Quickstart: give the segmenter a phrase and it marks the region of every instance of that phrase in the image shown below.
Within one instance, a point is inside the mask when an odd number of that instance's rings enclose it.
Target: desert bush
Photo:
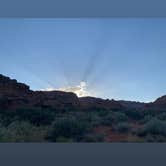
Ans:
[[[147,142],[166,142],[166,137],[162,135],[155,135],[149,134],[147,135],[146,135],[144,139],[146,143]]]
[[[158,115],[157,116],[158,119],[164,121],[166,121],[166,112],[162,112],[164,113],[161,113]]]
[[[100,117],[104,117],[113,112],[111,111],[105,110],[101,110],[97,112],[98,116]]]
[[[154,118],[148,122],[144,125],[144,128],[143,128],[138,131],[138,135],[141,136],[145,136],[149,134],[156,135],[161,135],[166,136],[166,122],[164,122],[160,120],[156,119],[158,118]]]
[[[106,114],[105,115],[105,116],[100,117],[100,124],[99,122],[100,125],[111,126],[116,123],[120,122],[124,122],[127,121],[128,118],[127,117],[124,113],[118,112],[114,112],[110,111]]]
[[[113,113],[113,120],[115,123],[118,122],[122,122],[127,121],[128,118],[127,117],[125,114],[125,113],[120,112],[117,112]]]
[[[103,118],[98,115],[98,113],[94,112],[87,112],[83,114],[79,114],[82,116],[76,116],[74,117],[78,119],[76,120],[80,120],[79,121],[87,123],[89,127],[95,127],[101,125],[103,121]]]
[[[6,126],[7,125],[13,122],[14,121],[18,120],[19,121],[28,121],[34,124],[38,125],[43,124],[47,124],[52,122],[49,121],[51,121],[53,117],[52,116],[51,117],[52,113],[47,111],[48,110],[34,109],[20,109],[18,110],[1,110],[0,112],[1,118],[2,116],[3,122]]]
[[[103,142],[104,140],[104,135],[99,133],[92,133],[85,135],[81,141],[82,142]]]
[[[54,119],[55,116],[53,111],[52,110],[42,109],[20,109],[18,110],[8,111],[4,114],[3,115],[6,119],[6,116],[9,122],[16,120],[21,121],[28,121],[33,124],[38,126],[43,125],[47,125],[51,124]],[[16,119],[13,119],[14,118]]]
[[[144,124],[150,121],[153,117],[152,115],[146,115],[144,118],[139,121],[141,123],[139,124]]]
[[[40,127],[33,126],[33,125],[27,122],[23,121],[15,121],[6,127],[2,126],[0,128],[0,141],[3,142],[43,142],[46,140],[44,139],[47,134],[47,132],[48,128]]]
[[[157,109],[147,109],[143,111],[144,115],[144,116],[149,115],[153,116],[157,116],[161,114],[165,114],[166,112],[166,110],[160,109],[155,110]]]
[[[93,115],[95,116],[91,116],[91,119],[89,123],[89,126],[92,127],[100,126],[103,122],[102,118],[97,115]]]
[[[114,125],[113,129],[118,132],[123,133],[124,133],[128,132],[131,128],[130,124],[126,122],[122,122],[120,123],[116,124],[118,125]]]
[[[62,136],[56,138],[56,142],[61,142],[66,143],[73,142],[73,139],[64,137]]]
[[[87,123],[76,120],[78,119],[72,118],[56,118],[54,123],[53,124],[52,129],[49,134],[48,137],[49,140],[54,141],[58,141],[56,140],[58,137],[73,138],[76,140],[80,139],[83,135],[88,129],[88,127]]]
[[[108,115],[102,118],[102,125],[109,126],[111,126],[113,124],[114,120],[114,119],[113,115],[109,114]]]
[[[14,110],[10,111],[12,110],[7,110],[3,109],[3,111],[1,108],[0,113],[0,121],[3,126],[7,126],[11,123],[18,120],[18,117],[16,115]]]
[[[132,109],[134,110],[126,110],[125,113],[128,117],[135,120],[139,120],[143,118],[144,117],[144,113],[142,111],[136,110]]]

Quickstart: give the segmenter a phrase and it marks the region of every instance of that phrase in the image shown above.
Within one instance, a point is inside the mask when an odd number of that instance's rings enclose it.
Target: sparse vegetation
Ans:
[[[48,109],[21,109],[17,110],[0,110],[0,142],[103,142],[107,141],[113,137],[117,138],[123,136],[125,142],[162,142],[166,141],[166,112],[162,111],[157,113],[148,111],[142,112],[135,110],[132,113],[132,110],[120,110],[116,111],[110,110],[99,110],[95,109],[91,110],[73,110],[63,111],[57,112],[56,110]],[[96,131],[95,128],[100,128]]]
[[[85,135],[83,139],[82,138],[82,142],[104,142],[104,135],[100,133],[92,133]]]
[[[23,121],[14,121],[6,127],[5,127],[1,125],[0,130],[0,142],[44,142],[45,140],[45,136],[47,135],[48,127],[37,127],[27,122]]]
[[[121,122],[123,123],[118,123],[118,124],[114,126],[114,130],[118,132],[123,133],[129,132],[129,131],[131,128],[130,124],[126,122]]]
[[[83,122],[80,121],[74,118],[57,118],[53,124],[52,130],[50,132],[48,138],[51,141],[57,141],[57,138],[61,137],[70,139],[74,139],[76,141],[78,140],[79,141],[82,137],[84,133],[88,130],[88,126],[87,123]]]
[[[159,135],[166,136],[166,122],[160,120],[156,118],[151,119],[149,122],[146,123],[142,129],[138,131],[138,135],[140,136],[155,135]]]

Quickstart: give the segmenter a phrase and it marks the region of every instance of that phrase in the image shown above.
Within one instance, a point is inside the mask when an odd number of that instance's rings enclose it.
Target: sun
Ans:
[[[87,87],[87,83],[83,81],[81,81],[79,85],[71,87],[61,88],[58,89],[66,92],[73,92],[74,93],[79,97],[89,96],[90,94],[90,92],[88,92]]]
[[[79,85],[70,87],[59,88],[57,89],[50,87],[45,89],[46,91],[50,91],[57,90],[68,92],[73,92],[74,93],[79,97],[91,96],[91,94],[87,89],[87,83],[83,81],[81,81]]]
[[[79,88],[77,89],[76,89],[74,93],[76,93],[78,97],[82,97],[90,95],[90,94],[87,90],[87,86],[86,82],[80,82],[80,85],[76,86]]]

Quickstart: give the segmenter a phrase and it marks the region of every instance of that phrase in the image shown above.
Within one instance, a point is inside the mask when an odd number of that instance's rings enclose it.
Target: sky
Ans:
[[[89,19],[82,18],[78,19],[72,19],[0,19],[0,73],[24,83],[28,84],[32,90],[37,90],[53,88],[54,89],[77,86],[82,82],[86,82],[87,90],[92,96],[120,100],[127,100],[148,102],[153,101],[157,98],[166,94],[166,78],[165,74],[166,68],[166,18],[127,18]]]

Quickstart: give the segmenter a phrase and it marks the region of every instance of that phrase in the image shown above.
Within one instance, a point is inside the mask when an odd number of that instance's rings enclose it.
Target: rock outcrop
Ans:
[[[133,101],[129,101],[119,100],[117,101],[123,106],[128,109],[133,109],[138,110],[142,109],[141,110],[145,108],[146,103]]]
[[[65,108],[73,109],[78,107],[79,106],[79,102],[78,98],[74,93],[57,91],[32,91],[27,85],[22,83],[18,83],[18,82],[2,75],[0,75],[0,109],[8,109],[27,108],[51,108],[60,110],[61,109],[67,109]]]
[[[31,97],[30,102],[31,102],[33,106],[37,107],[46,108],[51,108],[59,110],[60,109],[62,110],[67,109],[74,109],[79,107],[79,102],[78,98],[75,94],[70,92],[54,91],[35,91]]]
[[[21,83],[18,83],[17,80],[13,79],[11,79],[8,77],[4,76],[0,74],[0,97],[5,97],[3,96],[12,97],[25,96],[33,92],[29,89],[31,88],[25,84]]]
[[[8,77],[1,75],[0,76],[0,109],[8,109],[13,110],[11,109],[26,108],[51,108],[55,110],[82,109],[87,110],[92,109],[109,110],[136,109],[140,110],[145,109],[150,109],[161,110],[166,109],[166,96],[163,96],[159,98],[155,101],[151,103],[142,103],[138,102],[126,101],[105,100],[100,98],[90,97],[84,97],[78,98],[75,94],[70,92],[56,91],[32,91],[28,85],[21,83],[17,82],[17,80],[11,79]]]
[[[119,102],[114,100],[110,100],[106,99],[106,100],[100,98],[90,97],[81,97],[80,99],[79,97],[80,104],[82,108],[87,109],[101,109],[110,110],[114,110],[123,109],[124,108]]]
[[[7,109],[28,108],[51,108],[56,110],[77,109],[93,109],[91,108],[100,109],[109,109],[107,110],[114,109],[121,109],[122,105],[116,101],[112,100],[105,100],[97,98],[92,97],[88,97],[78,98],[75,94],[70,92],[56,91],[34,91],[30,90],[30,87],[25,84],[21,83],[18,83],[17,80],[9,79],[11,78],[0,75],[0,109]]]
[[[158,110],[166,110],[166,95],[162,96],[158,98],[153,102],[146,104],[146,106],[145,107],[149,109],[151,109],[155,110],[153,109]]]

